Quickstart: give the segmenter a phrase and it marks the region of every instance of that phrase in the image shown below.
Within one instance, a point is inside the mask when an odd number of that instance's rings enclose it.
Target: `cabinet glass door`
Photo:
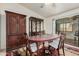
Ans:
[[[32,21],[32,31],[35,32],[36,30],[36,25],[35,21]]]

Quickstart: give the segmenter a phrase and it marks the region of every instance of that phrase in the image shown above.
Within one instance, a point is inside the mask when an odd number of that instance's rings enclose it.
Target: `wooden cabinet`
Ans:
[[[24,44],[25,44],[25,39],[24,41],[25,36],[24,33],[26,33],[26,16],[21,14],[14,13],[12,12],[6,11],[6,26],[7,30],[6,28],[7,36],[6,34],[7,38],[6,43],[6,48],[8,49],[12,49],[16,48],[21,45]]]
[[[29,35],[32,36],[39,35],[43,33],[44,31],[44,21],[41,19],[33,17],[30,17],[29,20]]]

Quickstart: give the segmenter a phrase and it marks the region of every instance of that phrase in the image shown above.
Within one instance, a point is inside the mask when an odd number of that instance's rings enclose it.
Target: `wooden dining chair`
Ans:
[[[34,42],[29,40],[29,35],[26,34],[28,33],[24,33],[24,36],[25,34],[27,38],[26,49],[26,55],[29,56],[36,56],[37,54],[37,44]]]
[[[64,36],[61,35],[60,38],[58,38],[54,40],[52,40],[54,41],[50,43],[49,46],[51,54],[53,53],[51,52],[57,53],[54,55],[60,55],[60,51],[58,50],[62,49],[63,53],[64,57],[65,56],[64,45]],[[52,52],[52,50],[53,50],[53,51]]]
[[[21,48],[14,49],[6,52],[6,56],[26,56],[26,47],[19,47]]]
[[[30,56],[41,56],[42,52],[42,45],[41,45],[36,42],[29,41],[28,45],[28,49],[30,53]],[[40,43],[40,42],[39,41],[39,43]]]
[[[63,34],[60,38],[60,40],[58,48],[61,49],[62,49],[64,57],[65,55],[64,45],[64,41],[65,37]]]

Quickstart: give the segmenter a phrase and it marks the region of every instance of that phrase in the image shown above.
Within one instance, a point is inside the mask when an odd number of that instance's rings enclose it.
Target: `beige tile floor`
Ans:
[[[65,56],[79,56],[79,52],[67,49],[65,49]],[[5,56],[6,54],[6,52],[5,51],[1,51],[0,54],[0,56]],[[62,54],[62,50],[60,50],[61,56],[64,56]]]
[[[5,56],[6,55],[6,51],[4,50],[2,51],[0,51],[0,56]]]
[[[65,48],[65,56],[79,56],[79,52],[71,50]],[[63,52],[62,54],[62,50],[60,50],[60,53],[62,57]]]

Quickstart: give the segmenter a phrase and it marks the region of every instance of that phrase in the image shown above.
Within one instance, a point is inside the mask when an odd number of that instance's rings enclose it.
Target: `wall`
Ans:
[[[0,39],[1,37],[1,14],[0,16]],[[0,47],[1,49],[1,45],[0,43]],[[0,42],[1,44],[1,39]]]
[[[6,47],[6,19],[5,10],[13,12],[22,14],[27,15],[26,20],[26,30],[29,35],[29,26],[28,28],[29,22],[29,17],[31,16],[44,19],[45,18],[32,11],[18,4],[12,3],[0,3],[0,7],[1,21],[1,39],[0,37],[1,43],[1,49],[5,49]]]
[[[45,26],[45,30],[47,34],[55,34],[55,19],[53,17],[49,17],[44,20],[45,21],[44,24],[45,22],[44,28]]]
[[[45,33],[50,34],[52,33],[52,23],[51,19],[47,19],[49,18],[45,19],[44,26],[45,24],[44,29],[45,27]]]

